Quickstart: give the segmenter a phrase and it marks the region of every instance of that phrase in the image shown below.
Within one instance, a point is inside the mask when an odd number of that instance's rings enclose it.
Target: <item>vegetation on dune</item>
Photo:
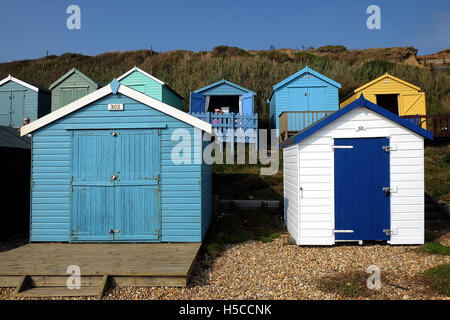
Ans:
[[[95,56],[89,56],[73,53],[67,53],[59,56],[51,55],[41,59],[16,61],[0,64],[0,79],[10,74],[26,81],[47,87],[72,67],[76,67],[85,74],[103,83],[108,83],[131,68],[135,65],[166,82],[173,88],[185,97],[184,110],[188,110],[189,96],[191,91],[222,79],[226,79],[239,84],[256,92],[256,109],[261,120],[260,127],[267,127],[269,115],[269,109],[266,100],[270,95],[273,85],[298,71],[306,65],[342,84],[340,98],[344,97],[360,86],[387,72],[419,86],[426,92],[428,113],[450,113],[450,82],[447,75],[440,74],[434,75],[431,71],[407,64],[401,63],[413,57],[415,62],[415,48],[398,48],[355,50],[349,50],[342,46],[325,46],[317,49],[299,50],[289,49],[250,51],[235,47],[219,46],[209,51],[196,52],[181,50],[160,53],[150,50],[105,53]]]

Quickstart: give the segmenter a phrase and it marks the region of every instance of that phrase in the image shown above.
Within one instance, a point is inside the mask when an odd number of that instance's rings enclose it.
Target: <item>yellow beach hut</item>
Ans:
[[[362,93],[364,98],[400,116],[413,115],[426,115],[426,110],[425,93],[421,91],[421,88],[386,73],[382,76],[354,90],[353,94],[345,99],[340,104],[340,108],[342,108],[359,98]]]

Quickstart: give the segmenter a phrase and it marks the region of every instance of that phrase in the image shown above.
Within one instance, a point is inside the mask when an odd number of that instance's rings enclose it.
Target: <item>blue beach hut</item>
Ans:
[[[211,167],[197,158],[202,152],[205,142],[190,147],[187,159],[179,164],[173,160],[173,150],[181,141],[176,131],[185,132],[183,139],[194,141],[195,134],[212,133],[211,125],[186,113],[114,80],[111,84],[89,94],[21,128],[21,135],[32,134],[32,158],[31,223],[30,238],[34,242],[201,242],[211,219],[211,188],[212,178]]]
[[[270,125],[271,129],[279,129],[280,136],[287,138],[288,136],[301,130],[318,120],[338,110],[339,104],[338,90],[342,85],[306,66],[305,68],[292,75],[284,80],[273,86],[273,90],[268,100],[270,107]]]

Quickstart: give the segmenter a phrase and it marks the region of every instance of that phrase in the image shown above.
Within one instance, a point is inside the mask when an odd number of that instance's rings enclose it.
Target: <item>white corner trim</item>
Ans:
[[[40,89],[23,81],[9,75],[9,76],[4,79],[0,81],[0,86],[8,82],[8,81],[12,81],[17,83],[31,90],[38,92],[39,90]]]
[[[40,118],[34,121],[27,125],[21,127],[20,132],[22,136],[32,132],[61,118],[91,103],[111,93],[112,93],[111,87],[112,86],[108,85],[87,95],[63,107]]]
[[[118,92],[123,94],[133,99],[149,106],[153,108],[177,119],[184,122],[194,126],[212,135],[212,125],[209,123],[199,119],[185,112],[171,106],[144,94],[138,91],[128,87],[124,85],[120,85]]]
[[[137,71],[141,73],[159,83],[162,85],[165,85],[165,83],[159,79],[153,76],[148,73],[137,67],[134,67],[116,79],[119,81],[124,78],[130,74],[135,71]]]
[[[130,88],[124,85],[120,84],[118,92],[157,110],[169,115],[179,120],[192,125],[212,135],[212,126],[208,123],[184,112],[168,105],[162,102]],[[21,127],[21,136],[28,134],[65,116],[87,105],[112,93],[111,85],[108,85],[91,93],[47,115],[36,120],[25,126]]]

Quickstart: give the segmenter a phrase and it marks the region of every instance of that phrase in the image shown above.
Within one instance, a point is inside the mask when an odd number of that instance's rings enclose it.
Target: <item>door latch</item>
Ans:
[[[110,234],[119,233],[120,231],[121,230],[110,229],[109,232]]]
[[[382,189],[385,193],[386,196],[390,196],[391,194],[391,188],[389,187],[383,187]]]
[[[118,135],[120,133],[118,132],[113,132],[115,131],[111,132],[111,135],[114,136]]]
[[[111,177],[111,181],[113,181],[117,179],[118,177],[118,175],[112,175]]]

